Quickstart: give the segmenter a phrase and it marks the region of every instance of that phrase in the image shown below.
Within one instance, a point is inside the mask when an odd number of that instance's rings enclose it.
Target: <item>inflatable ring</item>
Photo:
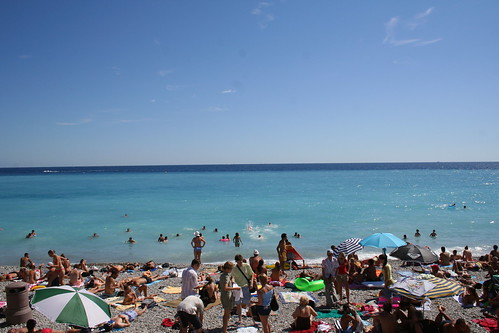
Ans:
[[[228,242],[231,240],[229,239],[221,239],[219,241],[224,242]]]
[[[273,269],[275,268],[275,264],[267,264],[269,265],[265,265],[267,269]],[[290,268],[290,265],[287,261],[284,265],[284,269],[287,270],[291,269]]]
[[[311,281],[305,278],[296,278],[295,283],[295,287],[300,290],[305,291],[317,291],[322,289],[326,286],[325,285],[323,280]]]
[[[35,290],[45,288],[47,287],[43,285],[37,285],[32,287],[31,286],[31,290]]]

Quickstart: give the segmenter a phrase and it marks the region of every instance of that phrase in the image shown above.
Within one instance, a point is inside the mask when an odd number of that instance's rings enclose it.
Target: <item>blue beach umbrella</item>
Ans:
[[[378,248],[382,248],[385,253],[387,248],[395,248],[406,245],[406,242],[390,233],[376,233],[372,235],[367,237],[360,241],[360,245],[364,246],[368,246]]]

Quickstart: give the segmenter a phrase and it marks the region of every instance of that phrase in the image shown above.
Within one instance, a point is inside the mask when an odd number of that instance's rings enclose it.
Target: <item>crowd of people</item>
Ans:
[[[286,279],[285,265],[289,263],[288,252],[290,244],[286,234],[282,234],[276,249],[278,260],[269,270],[258,250],[253,250],[253,256],[246,259],[240,254],[235,255],[234,262],[228,261],[218,267],[218,281],[211,275],[199,273],[202,250],[206,242],[200,233],[196,232],[191,242],[194,258],[181,277],[181,302],[178,306],[176,319],[182,332],[201,332],[205,307],[220,300],[224,312],[220,324],[223,333],[227,332],[233,313],[237,316],[235,326],[241,326],[248,316],[254,326],[258,320],[264,333],[272,332],[272,321],[269,316],[275,295],[273,286],[281,286]],[[89,268],[84,258],[77,264],[71,265],[69,259],[52,249],[46,253],[52,260],[45,273],[42,265],[37,267],[27,252],[20,260],[20,271],[4,275],[1,279],[20,279],[33,285],[42,280],[46,281],[47,286],[69,285],[84,288],[103,297],[123,296],[123,305],[133,305],[156,296],[149,293],[147,284],[170,277],[151,273],[158,266],[152,260],[142,265],[131,263],[123,265],[107,265],[101,278],[96,276],[95,270]],[[354,252],[348,255],[336,251],[335,245],[326,251],[326,258],[322,260],[320,273],[307,272],[304,268],[300,276],[324,281],[325,308],[341,308],[342,315],[339,322],[341,332],[354,332],[362,322],[350,301],[350,286],[366,281],[382,281],[384,286],[379,295],[390,297],[392,292],[389,287],[395,284],[391,266],[385,254],[361,261]],[[461,254],[455,250],[450,253],[443,246],[436,263],[427,267],[413,268],[417,272],[430,274],[443,279],[454,278],[464,286],[462,297],[463,304],[479,305],[486,303],[492,309],[499,308],[499,296],[489,280],[482,284],[473,280],[470,272],[477,269],[486,270],[490,279],[499,273],[499,248],[495,245],[490,253],[475,259],[467,246]],[[403,299],[395,311],[390,302],[386,302],[379,312],[372,314],[373,324],[371,332],[418,332],[451,332],[470,332],[469,326],[464,319],[451,319],[444,306],[438,308],[438,314],[434,320],[426,319],[415,309],[413,300]],[[303,297],[291,316],[290,323],[293,330],[305,330],[310,328],[317,311],[309,302],[309,298]],[[134,308],[114,317],[112,321],[103,326],[103,330],[127,327],[148,308]],[[140,276],[120,278],[123,271],[139,269],[143,270]],[[257,297],[252,299],[251,295],[256,292]],[[498,315],[492,311],[491,317]],[[16,328],[11,332],[21,332]]]

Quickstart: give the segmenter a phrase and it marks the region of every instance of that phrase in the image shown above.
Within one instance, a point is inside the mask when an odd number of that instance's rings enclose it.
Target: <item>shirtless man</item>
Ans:
[[[450,264],[451,257],[449,252],[447,252],[445,247],[441,247],[441,252],[439,256],[440,260],[439,258],[440,265],[445,266],[449,266]]]
[[[388,302],[383,304],[383,311],[377,313],[372,316],[374,328],[371,332],[395,333],[397,332],[397,325],[395,316],[391,313],[392,311],[392,304]]]
[[[70,261],[64,254],[61,254],[60,257],[61,261],[65,271],[65,273],[67,273],[71,270],[71,266]]]
[[[430,237],[434,238],[438,236],[437,235],[436,230],[433,230],[431,234],[430,232]]]
[[[169,276],[167,275],[161,275],[163,276],[158,275],[152,276],[153,275],[149,271],[145,271],[141,277],[136,277],[131,279],[130,282],[133,285],[139,287],[152,282],[169,278]],[[147,291],[145,294],[147,295]]]
[[[53,260],[51,267],[53,267],[57,273],[58,283],[58,285],[64,285],[64,280],[65,270],[60,256],[57,255],[54,250],[49,250],[48,252],[49,258],[50,256]]]
[[[421,235],[419,231],[419,229],[416,229],[415,235],[413,236],[418,237],[422,236]]]
[[[343,304],[343,314],[341,318],[340,319],[341,332],[349,333],[353,333],[356,329],[357,326],[359,322],[355,315],[354,317],[351,313],[356,313],[356,309],[351,308],[349,305],[345,304],[344,306]]]
[[[498,245],[494,245],[493,248],[494,249],[490,252],[490,256],[495,257],[499,257]]]
[[[196,259],[200,262],[201,262],[202,250],[206,243],[205,239],[202,237],[198,231],[195,232],[195,237],[192,239],[191,244],[192,247],[194,252],[194,259]]]
[[[20,260],[20,267],[35,267],[35,263],[30,259],[29,254],[30,253],[25,253],[23,257]]]
[[[138,288],[139,292],[139,296],[141,290],[144,291],[144,297],[138,297],[136,290],[130,283],[126,283],[124,287],[124,299],[122,303],[123,305],[127,305],[136,304],[136,303],[144,300],[145,299],[153,299],[155,295],[149,296],[147,296],[147,286],[142,286]]]
[[[463,251],[463,255],[462,256],[464,261],[473,261],[472,257],[472,253],[469,249],[466,245]]]
[[[125,281],[115,282],[119,275],[119,272],[115,270],[110,275],[106,277],[105,284],[104,295],[107,296],[115,296],[122,290],[120,290],[124,282]]]
[[[80,287],[84,285],[84,281],[81,274],[79,270],[75,268],[73,268],[70,272],[68,276],[69,276],[69,285],[71,286]]]
[[[288,242],[287,235],[288,234],[284,233],[282,234],[281,235],[281,239],[278,244],[276,248],[276,250],[278,254],[279,261],[281,266],[281,270],[284,271],[284,264],[286,263],[287,259],[287,253],[286,246]]]
[[[438,309],[439,313],[435,319],[436,324],[440,325],[440,332],[445,333],[469,333],[471,332],[470,328],[468,324],[466,324],[465,320],[461,318],[455,321],[450,318],[445,312],[445,307],[439,305]]]
[[[52,333],[64,333],[64,331],[55,330],[49,329],[36,329],[36,325],[38,323],[33,319],[29,319],[26,323],[26,327],[24,328],[14,328],[9,330],[8,332],[11,333],[39,333],[47,331],[49,331]]]
[[[368,267],[364,268],[363,272],[362,272],[365,281],[378,281],[381,279],[377,276],[376,271],[375,262],[372,258],[368,260]]]
[[[252,257],[249,258],[249,263],[253,271],[256,273],[259,262],[262,258],[259,254],[259,251],[255,249]]]

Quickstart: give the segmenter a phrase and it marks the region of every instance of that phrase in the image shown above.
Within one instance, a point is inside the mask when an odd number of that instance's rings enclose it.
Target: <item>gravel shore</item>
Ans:
[[[145,314],[132,323],[132,326],[123,331],[128,332],[179,332],[170,328],[161,327],[161,323],[164,318],[173,319],[176,312],[176,308],[166,306],[164,301],[158,306],[148,310]],[[437,305],[443,305],[447,308],[447,312],[453,319],[464,318],[470,325],[473,332],[488,332],[471,321],[472,319],[483,318],[481,308],[476,307],[470,308],[463,308],[452,298],[440,298],[432,302],[430,311],[424,311],[425,318],[434,319],[438,312]],[[280,303],[280,308],[276,314],[270,317],[272,332],[288,332],[292,321],[292,313],[298,304],[284,304]],[[222,320],[222,306],[218,305],[205,312],[203,327],[206,332],[221,332]],[[168,301],[180,298],[180,294],[166,294],[160,291],[167,286],[181,287],[180,277],[163,280],[149,286],[149,294],[157,294]],[[364,303],[368,300],[375,299],[380,289],[372,289],[368,290],[351,290],[351,303]],[[33,316],[38,323],[37,328],[48,327],[59,330],[67,330],[67,325],[53,323],[37,311],[33,311]],[[8,332],[12,327],[22,327],[22,325],[7,326],[3,315],[0,319],[0,333]],[[325,299],[323,291],[313,293],[318,301],[317,307],[325,304]],[[6,301],[5,286],[11,282],[0,282],[0,301]],[[472,272],[476,280],[482,282],[485,278],[485,272]],[[237,317],[233,316],[230,321],[229,331],[236,332],[237,328],[235,324]],[[409,270],[405,268],[400,268],[398,260],[391,262],[396,278],[398,269]],[[19,268],[2,266],[0,270],[1,274],[17,270]],[[287,271],[288,280],[292,280],[302,271]],[[202,265],[199,272],[215,270],[213,265]],[[119,278],[138,276],[140,272],[122,273]],[[243,320],[244,326],[250,326],[254,323],[249,317]],[[276,291],[291,291],[292,289],[281,287],[276,287]],[[316,273],[320,273],[320,267],[306,270]],[[113,316],[121,312],[112,307]],[[326,318],[321,320],[332,323],[334,319]],[[174,265],[178,268],[188,267],[186,265]],[[161,273],[164,269],[158,269],[155,273]],[[104,277],[103,273],[96,273],[100,277]],[[88,265],[102,267],[105,265]],[[213,278],[218,280],[218,274]],[[366,320],[372,322],[371,318]]]

